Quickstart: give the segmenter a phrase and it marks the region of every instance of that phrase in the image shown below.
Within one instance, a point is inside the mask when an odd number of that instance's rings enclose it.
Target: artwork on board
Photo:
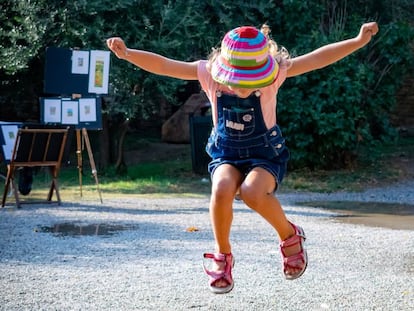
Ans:
[[[108,94],[109,71],[109,67],[110,55],[109,51],[100,51],[96,50],[90,52],[89,82],[88,87],[88,93],[104,94]]]
[[[59,99],[45,99],[44,102],[44,122],[47,123],[61,123],[61,100]]]
[[[88,74],[89,70],[89,51],[85,51],[73,50],[72,53],[72,68],[71,73],[74,74]]]
[[[79,117],[79,121],[82,122],[95,122],[98,120],[97,119],[96,98],[82,98],[80,99],[79,100],[79,113],[80,113]]]
[[[40,105],[41,113],[40,115],[42,123],[54,125],[61,125],[74,126],[75,128],[102,129],[102,120],[101,105],[99,99],[95,97],[76,98],[62,97],[53,97],[49,98],[40,98]]]
[[[79,122],[79,105],[78,101],[73,101],[67,100],[69,101],[62,101],[62,123],[64,124],[73,125],[77,125]]]
[[[52,47],[47,47],[46,52],[46,56],[44,82],[44,93],[54,95],[69,96],[73,94],[81,94],[82,96],[108,94],[110,59],[110,52],[103,50],[83,50]]]
[[[4,145],[2,147],[5,160],[9,160],[12,158],[12,154],[15,143],[17,137],[18,129],[19,129],[18,125],[2,125],[1,128],[2,133],[4,141]]]

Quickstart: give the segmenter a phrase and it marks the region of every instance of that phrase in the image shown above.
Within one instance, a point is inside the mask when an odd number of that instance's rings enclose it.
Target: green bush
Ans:
[[[192,60],[205,58],[213,47],[218,46],[225,32],[236,26],[270,24],[273,38],[281,45],[286,46],[293,56],[304,54],[324,44],[356,36],[363,21],[377,20],[381,31],[368,46],[330,67],[288,80],[280,91],[278,102],[278,120],[287,138],[292,154],[291,167],[329,168],[346,166],[356,158],[360,144],[374,144],[379,141],[390,141],[396,134],[389,121],[391,112],[395,105],[395,95],[407,72],[413,68],[414,4],[412,0],[354,0],[340,1],[280,0],[274,1],[262,0],[250,1],[210,0],[206,1],[188,0],[167,1],[163,0],[144,1],[140,0],[11,1],[7,0],[0,3],[1,30],[0,35],[0,115],[23,121],[38,118],[38,97],[42,96],[42,76],[46,46],[87,49],[106,49],[105,38],[116,35],[123,37],[130,47],[146,49],[180,60]],[[152,75],[112,56],[110,76],[110,93],[112,100],[105,102],[104,111],[112,116],[120,112],[130,118],[144,119],[149,118],[161,124],[160,106],[183,104],[179,96],[188,89],[189,82]]]
[[[395,95],[413,61],[411,46],[414,33],[407,20],[398,22],[391,19],[386,25],[379,17],[380,32],[366,47],[335,64],[320,70],[287,80],[279,93],[278,110],[278,121],[282,128],[292,152],[291,167],[332,168],[344,167],[352,163],[358,155],[358,149],[361,144],[373,145],[379,141],[392,140],[396,132],[389,123],[390,115],[395,105]],[[370,19],[357,12],[348,13],[359,1],[348,1],[348,6],[337,7],[333,11],[326,9],[318,12],[323,14],[319,16],[303,3],[292,1],[284,1],[290,5],[285,12],[296,12],[302,10],[306,21],[314,21],[315,28],[320,30],[308,33],[301,20],[290,19],[290,28],[294,29],[294,33],[286,31],[284,38],[296,45],[293,54],[298,51],[302,54],[324,44],[352,37],[358,33],[360,24]],[[288,38],[297,38],[296,42]],[[387,12],[383,13],[385,21]],[[287,21],[290,16],[284,16]]]

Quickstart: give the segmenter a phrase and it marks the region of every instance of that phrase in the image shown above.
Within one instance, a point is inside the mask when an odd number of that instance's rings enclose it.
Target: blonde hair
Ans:
[[[260,30],[266,38],[269,46],[269,54],[274,57],[276,61],[280,64],[291,57],[288,51],[285,47],[281,46],[280,49],[275,40],[274,42],[274,40],[269,35],[271,31],[269,26],[267,24],[263,24],[260,29]],[[214,48],[213,46],[212,51],[208,57],[208,60],[209,64],[212,64],[220,54],[220,48]]]
[[[288,51],[285,47],[281,46],[279,47],[276,42],[270,36],[271,29],[270,28],[267,24],[263,24],[260,30],[264,35],[267,39],[269,47],[269,53],[275,58],[278,63],[281,63],[282,61],[290,58],[290,55]]]

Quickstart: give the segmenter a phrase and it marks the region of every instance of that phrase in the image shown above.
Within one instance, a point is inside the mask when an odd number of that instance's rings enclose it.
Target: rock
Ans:
[[[163,124],[162,129],[162,141],[172,143],[190,143],[190,135],[189,120],[190,116],[200,116],[205,114],[206,110],[208,110],[210,106],[209,100],[208,99],[204,92],[199,93],[191,95],[189,99]]]

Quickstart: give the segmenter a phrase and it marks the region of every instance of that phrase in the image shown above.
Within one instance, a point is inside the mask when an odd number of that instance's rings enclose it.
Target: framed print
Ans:
[[[61,100],[59,99],[44,99],[44,122],[47,123],[61,123]]]
[[[3,152],[3,153],[5,161],[10,161],[11,159],[12,158],[14,145],[4,145],[2,146]]]
[[[85,51],[73,50],[72,53],[72,68],[71,73],[74,74],[88,74],[89,70],[89,51]]]
[[[1,127],[5,145],[14,145],[15,141],[17,137],[18,127],[19,129],[18,125],[2,125]]]
[[[90,52],[90,59],[89,78],[88,91],[89,93],[104,94],[108,94],[109,71],[110,51],[99,51],[95,50]]]
[[[1,125],[1,129],[4,141],[4,145],[2,147],[5,160],[8,161],[11,159],[14,146],[16,140],[19,127],[18,125]]]
[[[62,124],[68,124],[77,125],[79,122],[79,106],[78,101],[62,101]]]
[[[96,122],[97,120],[96,98],[82,98],[80,99],[79,100],[79,121],[82,122]]]

